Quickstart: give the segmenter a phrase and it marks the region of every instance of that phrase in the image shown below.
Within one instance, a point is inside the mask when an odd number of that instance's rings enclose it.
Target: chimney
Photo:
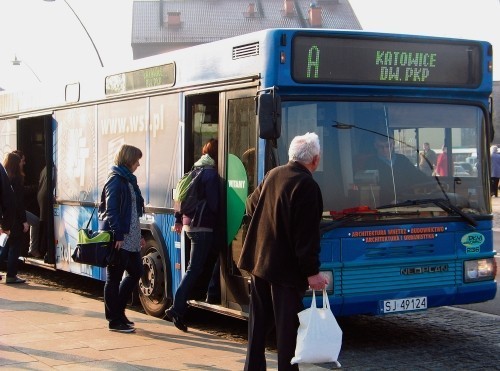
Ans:
[[[284,16],[293,16],[294,14],[294,1],[292,0],[284,0]]]
[[[249,3],[247,7],[247,11],[244,14],[245,17],[249,17],[250,18],[255,17],[256,13],[255,8],[255,3]]]
[[[180,27],[181,23],[180,14],[182,14],[178,11],[171,11],[167,12],[167,22],[166,22],[168,27]]]
[[[309,22],[311,27],[321,27],[322,25],[322,8],[318,6],[314,3],[313,2],[310,6],[309,11]]]

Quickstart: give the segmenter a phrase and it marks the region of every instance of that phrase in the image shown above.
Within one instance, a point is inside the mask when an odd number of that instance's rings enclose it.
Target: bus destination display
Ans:
[[[474,87],[480,84],[481,68],[480,48],[477,44],[424,42],[415,40],[405,41],[382,39],[360,39],[336,37],[310,36],[301,35],[295,37],[293,41],[292,58],[292,76],[295,81],[303,83],[377,84],[388,84],[410,86]]]
[[[105,86],[106,94],[114,94],[121,93],[143,89],[164,86],[172,86],[175,81],[175,67],[174,63],[167,64],[123,73],[115,75],[107,76]]]

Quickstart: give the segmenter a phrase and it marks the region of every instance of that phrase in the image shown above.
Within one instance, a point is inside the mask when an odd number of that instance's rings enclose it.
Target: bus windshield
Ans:
[[[282,165],[288,161],[287,149],[292,137],[312,130],[319,135],[321,146],[321,163],[314,175],[322,190],[325,214],[334,217],[362,210],[379,210],[390,216],[391,206],[405,205],[407,217],[423,218],[449,215],[435,202],[442,200],[465,213],[478,214],[487,212],[488,195],[484,192],[488,184],[488,172],[485,164],[477,161],[478,153],[486,150],[483,113],[479,107],[447,104],[369,102],[308,101],[289,101],[282,99],[282,132],[278,147],[279,160]]]

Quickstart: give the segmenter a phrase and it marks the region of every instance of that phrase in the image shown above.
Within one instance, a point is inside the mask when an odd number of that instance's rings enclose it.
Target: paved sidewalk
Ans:
[[[48,370],[53,369],[76,370],[191,370],[195,369],[218,370],[243,370],[247,344],[238,343],[192,329],[187,334],[177,330],[170,322],[132,311],[126,311],[129,318],[136,323],[136,333],[128,334],[112,332],[107,329],[107,322],[104,318],[102,301],[32,283],[7,285],[3,279],[0,283],[0,368],[12,370]],[[268,369],[277,370],[276,353],[267,353]]]

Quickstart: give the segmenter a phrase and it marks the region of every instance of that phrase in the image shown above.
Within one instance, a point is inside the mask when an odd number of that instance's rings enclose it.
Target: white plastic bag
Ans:
[[[342,343],[342,331],[337,322],[330,308],[326,290],[323,290],[323,308],[317,308],[316,303],[316,298],[313,290],[313,294],[311,307],[298,313],[300,324],[297,333],[297,338],[295,354],[291,361],[291,364],[302,363],[319,363],[334,362],[338,367],[342,367],[337,360],[339,355]]]

